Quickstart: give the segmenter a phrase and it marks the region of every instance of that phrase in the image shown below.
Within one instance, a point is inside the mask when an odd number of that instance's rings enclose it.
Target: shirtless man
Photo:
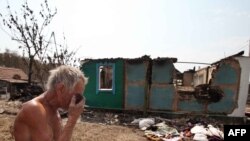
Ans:
[[[51,71],[48,79],[47,86],[47,91],[35,98],[23,104],[21,109],[16,118],[14,124],[14,133],[15,141],[70,141],[72,135],[73,129],[80,115],[83,111],[84,100],[82,100],[78,103],[76,103],[76,94],[83,94],[87,79],[81,71],[75,68],[67,66],[61,66]],[[64,127],[62,126],[61,119],[60,115],[58,111],[59,107],[63,109],[68,110],[68,119]]]

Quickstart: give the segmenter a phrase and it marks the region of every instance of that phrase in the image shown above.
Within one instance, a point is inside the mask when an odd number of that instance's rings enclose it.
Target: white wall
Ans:
[[[240,117],[244,117],[245,115],[246,104],[248,95],[249,76],[250,70],[250,58],[248,57],[237,57],[234,59],[237,59],[239,61],[241,69],[240,84],[239,88],[238,103],[238,107],[230,114],[227,116]]]

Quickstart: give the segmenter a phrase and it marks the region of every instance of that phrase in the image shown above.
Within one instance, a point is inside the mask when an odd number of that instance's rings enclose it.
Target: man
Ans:
[[[84,100],[82,100],[78,103],[76,103],[76,94],[83,94],[85,86],[88,80],[81,71],[73,67],[65,66],[61,66],[49,72],[51,73],[48,79],[47,86],[47,91],[35,98],[23,104],[21,109],[16,118],[14,124],[14,136],[16,141],[70,141],[72,135],[73,129],[79,117],[83,110]],[[61,119],[60,115],[58,111],[59,107],[63,109],[68,110],[68,119],[64,127],[62,126]]]

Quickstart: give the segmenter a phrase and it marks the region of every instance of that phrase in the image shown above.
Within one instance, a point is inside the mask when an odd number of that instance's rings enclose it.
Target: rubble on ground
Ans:
[[[135,124],[137,124],[140,129],[144,131],[144,134],[147,139],[151,141],[187,141],[191,140],[204,141],[220,141],[224,140],[224,134],[221,129],[217,125],[213,125],[204,120],[194,121],[196,120],[187,119],[185,123],[183,120],[179,120],[182,125],[183,126],[176,127],[178,126],[175,122],[175,120],[166,119],[158,117],[158,122],[154,124],[155,119],[153,118],[143,118],[135,119],[130,123]],[[175,127],[174,127],[170,125],[175,125]]]
[[[192,117],[186,116],[182,118],[166,118],[163,114],[159,115],[150,114],[145,117],[142,113],[136,112],[113,111],[90,109],[84,109],[86,110],[82,113],[80,121],[98,123],[104,125],[118,125],[127,126],[136,129],[140,129],[144,134],[145,138],[152,141],[174,141],[180,140],[184,141],[193,140],[197,140],[218,141],[223,140],[224,136],[223,129],[223,122],[221,121],[206,117]],[[16,115],[20,108],[21,108],[22,102],[18,101],[6,101],[0,100],[0,114],[5,114]]]
[[[97,122],[103,125],[118,125],[129,126],[132,128],[138,128],[144,132],[144,136],[149,140],[154,141],[188,141],[193,140],[216,141],[220,141],[224,139],[223,127],[223,123],[211,118],[204,117],[190,118],[186,118],[188,117],[182,118],[170,119],[158,116],[152,116],[144,118],[142,114],[135,114],[127,113],[129,114],[121,113],[110,112],[99,110],[101,111],[90,110],[89,112],[88,110],[83,113],[82,118],[83,121],[93,122]]]
[[[10,101],[0,100],[0,114],[5,114],[3,113],[14,115],[16,115],[20,108],[21,108],[22,102],[18,101]]]

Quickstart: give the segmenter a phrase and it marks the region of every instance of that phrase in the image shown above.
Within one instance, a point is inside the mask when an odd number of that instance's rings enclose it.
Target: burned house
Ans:
[[[185,71],[183,73],[183,85],[186,86],[193,86],[194,84],[193,85],[194,80],[194,76],[195,70],[189,69],[191,70]]]
[[[121,58],[99,59],[85,59],[81,67],[82,70],[89,79],[89,82],[85,90],[86,104],[93,108],[128,110],[134,110],[148,112],[166,112],[176,114],[207,114],[240,117],[244,116],[244,112],[246,104],[248,85],[248,81],[250,69],[250,58],[241,56],[232,56],[221,60],[212,64],[208,67],[195,71],[194,70],[185,72],[180,74],[173,64],[178,60],[175,58],[157,58],[153,59],[148,56],[142,56],[144,57],[131,59]]]
[[[6,97],[6,98],[14,96],[18,93],[20,93],[17,91],[25,87],[29,83],[27,82],[28,76],[20,69],[14,68],[0,67],[0,88],[1,94],[0,92],[1,97]]]
[[[211,79],[213,70],[217,67],[214,66],[210,66],[202,68],[198,70],[197,70],[193,76],[194,76],[194,81],[193,79],[194,86],[196,86],[202,84],[209,84]]]

